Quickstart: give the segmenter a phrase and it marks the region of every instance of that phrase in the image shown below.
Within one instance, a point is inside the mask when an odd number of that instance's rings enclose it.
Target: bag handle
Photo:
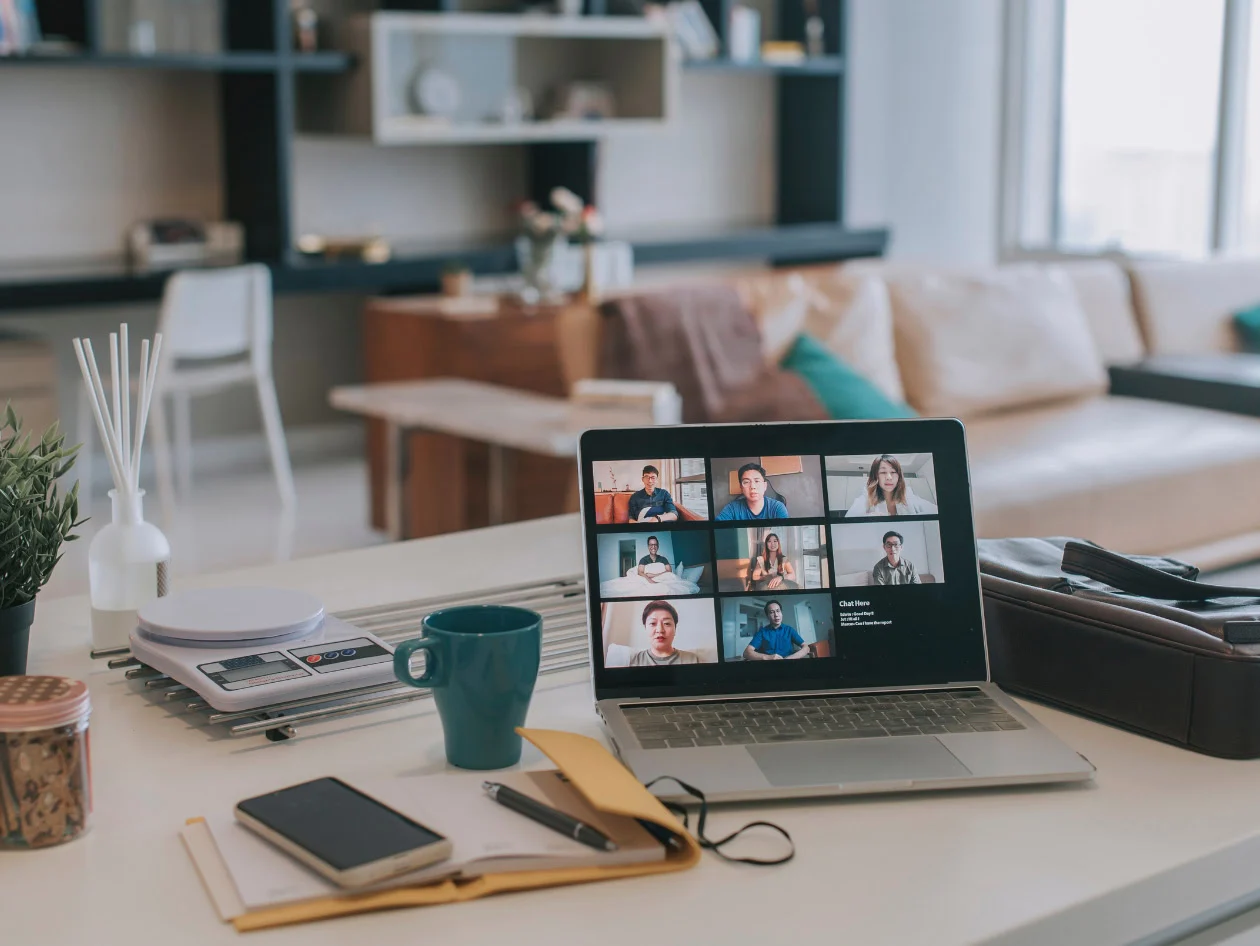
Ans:
[[[1070,540],[1064,547],[1061,567],[1063,572],[1095,579],[1124,592],[1149,598],[1179,601],[1206,601],[1218,598],[1239,597],[1260,598],[1260,589],[1208,584],[1186,579],[1100,547]]]

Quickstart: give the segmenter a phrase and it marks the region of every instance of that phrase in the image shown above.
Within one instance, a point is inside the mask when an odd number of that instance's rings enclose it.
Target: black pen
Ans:
[[[641,826],[658,841],[671,851],[680,851],[683,847],[682,841],[676,834],[665,827],[645,819],[635,819]]]
[[[600,831],[556,809],[541,803],[528,796],[500,783],[484,781],[483,788],[492,800],[541,824],[590,847],[609,852],[618,850],[618,845]]]

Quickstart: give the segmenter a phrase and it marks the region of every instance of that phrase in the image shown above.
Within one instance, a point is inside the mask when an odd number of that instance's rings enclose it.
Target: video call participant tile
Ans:
[[[767,592],[760,595],[723,598],[722,603],[723,662],[801,660],[831,657],[834,652],[834,621],[830,594],[776,596]]]
[[[795,526],[770,524],[750,528],[728,527],[714,530],[717,558],[718,590],[723,592],[760,591],[783,591],[827,588],[830,582],[827,554],[827,529],[821,525]]]
[[[897,522],[846,522],[832,526],[832,552],[837,586],[927,584],[944,582],[939,520]]]
[[[820,457],[814,455],[754,456],[712,459],[711,464],[715,520],[720,521],[803,518],[822,518],[824,513]]]
[[[848,455],[826,456],[825,463],[829,509],[832,517],[847,520],[876,517],[934,515],[938,513],[933,457],[930,453],[912,454]]]
[[[601,599],[635,597],[644,598],[713,593],[714,576],[708,530],[673,530],[659,529],[619,533],[600,533],[597,540]]]
[[[601,605],[604,667],[630,667],[679,666],[718,662],[717,635],[712,598],[678,598],[669,600],[607,602]]]
[[[662,458],[624,461],[596,461],[591,464],[595,486],[595,505],[596,523],[600,525],[643,523],[653,525],[664,522],[706,520],[710,517],[708,488],[704,458]]]

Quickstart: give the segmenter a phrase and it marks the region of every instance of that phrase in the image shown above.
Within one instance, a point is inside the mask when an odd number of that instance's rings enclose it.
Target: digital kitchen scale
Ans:
[[[137,626],[128,637],[134,658],[197,692],[215,709],[232,712],[397,681],[393,671],[393,648],[376,637],[334,617],[326,616],[322,603],[312,595],[280,589],[245,587],[195,590],[151,600],[139,609]]]

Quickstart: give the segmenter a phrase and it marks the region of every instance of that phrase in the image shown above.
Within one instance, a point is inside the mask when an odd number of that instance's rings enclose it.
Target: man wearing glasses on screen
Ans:
[[[744,660],[764,660],[797,659],[811,656],[808,647],[795,628],[783,622],[783,613],[781,603],[772,599],[763,607],[769,624],[758,629],[743,652]]]
[[[654,465],[648,465],[643,468],[642,475],[643,489],[634,493],[630,498],[628,508],[630,520],[635,522],[650,521],[664,522],[676,520],[679,516],[669,491],[657,488],[660,473]]]
[[[900,532],[890,531],[883,535],[883,545],[886,555],[872,569],[872,580],[875,585],[917,584],[922,583],[913,564],[900,556],[904,540]]]

